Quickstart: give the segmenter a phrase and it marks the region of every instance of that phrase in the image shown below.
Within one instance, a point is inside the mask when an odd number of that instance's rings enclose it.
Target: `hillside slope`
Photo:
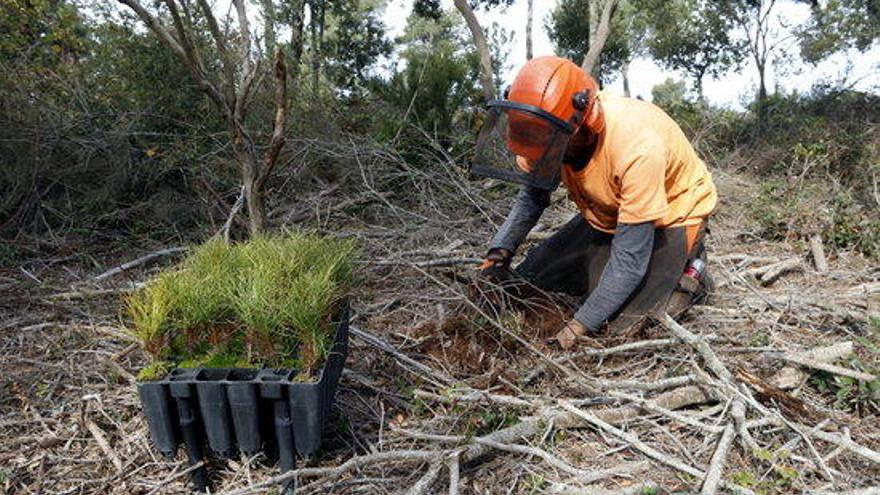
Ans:
[[[587,342],[568,355],[544,345],[542,338],[554,331],[571,308],[527,306],[520,314],[491,315],[468,302],[466,280],[474,275],[473,264],[510,200],[510,189],[486,182],[465,182],[448,168],[409,174],[405,188],[369,167],[351,173],[346,193],[322,185],[275,210],[277,224],[301,225],[361,240],[364,287],[356,297],[356,336],[338,400],[337,427],[328,433],[324,449],[300,479],[301,493],[604,493],[658,493],[651,488],[690,493],[700,488],[704,471],[717,468],[738,493],[836,493],[880,484],[880,382],[841,377],[837,368],[819,372],[788,356],[821,347],[852,343],[854,351],[833,362],[847,372],[880,373],[880,267],[856,253],[830,255],[828,272],[816,272],[805,243],[769,241],[754,234],[748,207],[760,187],[753,178],[717,171],[722,205],[710,228],[710,268],[717,286],[709,304],[697,307],[681,322],[685,330],[703,338],[688,346],[661,324],[631,335],[614,335]],[[134,387],[134,374],[145,359],[119,318],[119,295],[174,259],[173,253],[96,282],[94,276],[155,249],[112,244],[101,248],[57,239],[17,245],[20,255],[0,269],[0,481],[5,493],[110,494],[186,493],[185,459],[166,464],[152,451]],[[277,473],[252,458],[215,464],[219,492],[250,486]],[[559,197],[531,242],[536,242],[573,214],[565,199]],[[773,378],[788,377],[786,393],[765,387]],[[449,479],[461,479],[458,491],[448,490]],[[415,452],[431,452],[429,462]]]

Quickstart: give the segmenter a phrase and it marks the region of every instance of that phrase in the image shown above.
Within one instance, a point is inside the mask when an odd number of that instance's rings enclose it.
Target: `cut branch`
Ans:
[[[733,424],[728,424],[725,428],[714,453],[705,477],[705,480],[701,489],[700,495],[714,495],[717,491],[719,485],[721,481],[721,477],[732,442],[735,436],[735,429]]]
[[[581,410],[565,402],[560,402],[561,407],[590,424],[625,441],[634,448],[656,461],[688,474],[697,478],[706,478],[706,473],[666,453],[661,452],[640,441],[636,435],[621,430],[603,421],[590,413]],[[719,485],[735,493],[746,495],[756,495],[751,490],[728,482],[719,481]]]
[[[101,281],[114,276],[130,269],[144,264],[154,259],[188,250],[188,247],[176,247],[159,250],[140,257],[134,260],[130,261],[106,271],[94,277],[94,281]]]

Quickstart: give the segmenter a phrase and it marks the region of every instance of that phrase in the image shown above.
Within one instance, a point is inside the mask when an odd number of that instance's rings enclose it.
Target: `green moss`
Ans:
[[[739,485],[745,487],[754,487],[757,483],[757,479],[751,472],[745,471],[740,471],[732,474],[731,479],[734,484]]]
[[[295,364],[302,377],[307,378],[323,363],[332,340],[334,326],[330,319],[342,297],[348,293],[353,283],[354,243],[347,241],[296,232],[279,235],[259,236],[245,243],[229,244],[213,240],[198,247],[180,265],[158,275],[141,290],[127,298],[125,307],[132,333],[140,339],[149,355],[156,361],[168,361],[182,367],[250,367],[255,366],[288,367]]]

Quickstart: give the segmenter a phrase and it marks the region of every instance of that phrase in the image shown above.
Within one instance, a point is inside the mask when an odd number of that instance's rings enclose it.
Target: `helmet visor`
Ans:
[[[523,157],[528,166],[523,171],[534,175],[540,178],[548,178],[558,175],[569,140],[571,135],[543,118],[530,113],[509,109],[507,113],[507,124],[505,138],[507,148],[514,154]]]
[[[555,189],[559,182],[560,172],[567,146],[576,127],[537,107],[504,100],[489,102],[490,109],[501,112],[501,120],[496,131],[502,133],[501,140],[496,139],[493,160],[483,159],[481,165],[471,170],[475,173],[550,190]],[[500,167],[501,171],[492,171]]]

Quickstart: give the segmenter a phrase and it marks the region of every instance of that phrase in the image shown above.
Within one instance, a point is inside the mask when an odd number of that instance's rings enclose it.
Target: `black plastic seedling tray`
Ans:
[[[322,431],[332,406],[335,393],[348,352],[349,311],[347,304],[338,320],[332,349],[314,380],[307,382],[296,381],[297,370],[285,369],[211,368],[176,368],[161,380],[138,384],[138,391],[156,450],[169,459],[175,457],[180,443],[185,446],[190,464],[197,464],[206,458],[209,450],[217,458],[233,458],[240,454],[251,455],[264,451],[268,459],[277,460],[281,472],[294,469],[296,453],[307,457],[317,451],[321,443]],[[203,467],[193,470],[191,477],[196,490],[205,491],[209,486],[207,471]]]

